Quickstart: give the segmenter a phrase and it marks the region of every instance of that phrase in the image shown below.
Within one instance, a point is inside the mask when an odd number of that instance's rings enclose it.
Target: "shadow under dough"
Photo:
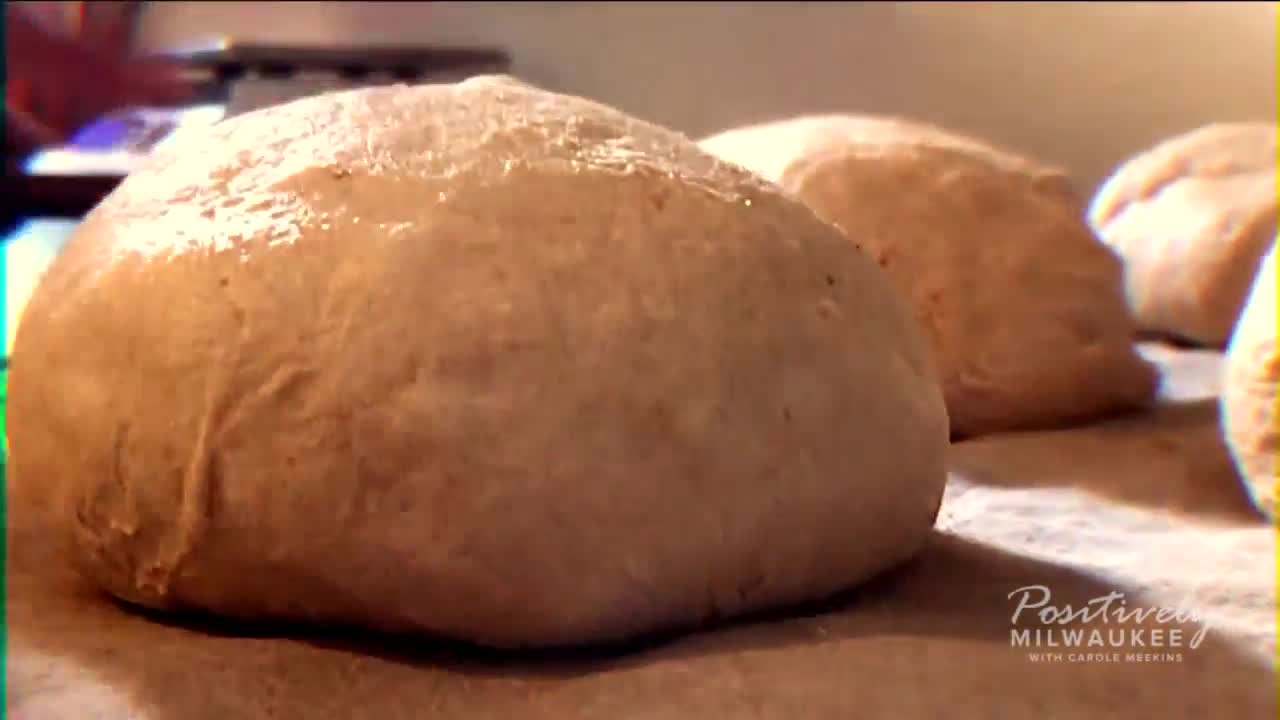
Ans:
[[[1145,412],[1111,419],[1093,425],[1057,430],[994,435],[958,443],[951,447],[950,464],[952,472],[975,484],[1003,487],[1073,487],[1133,505],[1235,525],[1258,525],[1267,522],[1253,505],[1234,466],[1221,433],[1218,402],[1213,397],[1190,400],[1164,400]]]
[[[917,559],[843,596],[821,604],[642,647],[560,657],[502,656],[421,640],[362,640],[356,635],[245,636],[162,622],[123,609],[86,584],[51,546],[49,530],[15,512],[8,533],[9,716],[19,720],[224,720],[235,718],[384,720],[522,718],[531,720],[735,718],[794,720],[798,718],[1025,718],[1046,712],[1056,718],[1274,718],[1272,668],[1211,633],[1179,663],[1031,662],[1026,648],[1010,647],[1013,590],[1037,583],[1053,589],[1053,605],[1079,604],[1114,591],[1137,592],[1079,571],[1019,556],[938,531]]]

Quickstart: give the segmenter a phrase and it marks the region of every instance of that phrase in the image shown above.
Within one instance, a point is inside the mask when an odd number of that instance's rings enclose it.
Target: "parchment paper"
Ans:
[[[263,631],[147,618],[101,597],[66,567],[45,527],[11,506],[8,533],[8,717],[19,720],[443,719],[821,719],[1170,718],[1275,719],[1275,555],[1273,530],[1251,510],[1220,439],[1214,398],[1221,359],[1215,354],[1148,349],[1166,368],[1165,400],[1155,410],[1082,428],[988,438],[954,446],[950,486],[934,540],[916,561],[825,604],[623,649],[531,657],[500,656],[422,639],[377,640],[350,634]],[[1119,592],[1128,609],[1167,607],[1175,617],[1125,623],[1078,617],[1067,627],[1053,626],[1024,610],[1016,627],[1010,621],[1019,598],[1045,599],[1048,605],[1090,608],[1089,601]],[[1161,630],[1162,647],[1057,647],[1016,645],[1014,631]],[[1177,648],[1168,641],[1173,628],[1184,632]],[[1187,644],[1202,629],[1200,645]]]

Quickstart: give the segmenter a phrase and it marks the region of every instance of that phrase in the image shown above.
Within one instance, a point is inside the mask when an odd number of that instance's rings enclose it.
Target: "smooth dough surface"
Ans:
[[[945,480],[947,416],[927,342],[883,272],[812,213],[739,168],[718,161],[681,136],[585,100],[551,94],[506,78],[478,78],[456,85],[366,89],[303,100],[227,120],[167,152],[129,178],[88,217],[35,291],[15,340],[10,401],[13,494],[62,518],[82,570],[112,593],[142,606],[442,634],[498,647],[604,642],[830,594],[914,556],[933,526]]]
[[[1274,244],[1264,257],[1228,348],[1222,400],[1222,416],[1226,438],[1238,470],[1258,508],[1270,518],[1275,519],[1280,448],[1280,409],[1277,397],[1280,386],[1280,355],[1277,351],[1277,333],[1276,252]]]
[[[1154,396],[1157,380],[1153,370],[1132,347],[1136,328],[1124,301],[1120,262],[1093,235],[1084,220],[1084,206],[1063,173],[998,147],[933,126],[898,118],[835,115],[809,117],[734,130],[701,141],[703,149],[759,173],[833,223],[890,274],[930,336],[937,355],[953,434],[960,437],[1073,423],[1140,407]]]
[[[1276,132],[1275,123],[1224,123],[1206,126],[1172,138],[1127,161],[1100,187],[1089,208],[1089,219],[1104,241],[1120,254],[1125,263],[1127,296],[1142,329],[1151,334],[1172,337],[1194,344],[1220,348],[1227,344],[1261,259],[1275,237],[1277,225]]]

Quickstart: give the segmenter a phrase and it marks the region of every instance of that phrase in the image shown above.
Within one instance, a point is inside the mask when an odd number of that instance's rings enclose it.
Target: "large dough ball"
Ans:
[[[1156,373],[1133,349],[1134,323],[1124,303],[1120,262],[1086,227],[1082,203],[1062,173],[1006,151],[936,127],[895,118],[821,115],[731,131],[702,141],[703,148],[765,176],[836,225],[890,273],[930,335],[938,357],[952,431],[958,437],[1071,423],[1133,408],[1151,400],[1156,388]]]
[[[1229,123],[1212,125],[1169,139],[1123,164],[1099,189],[1089,209],[1089,218],[1101,237],[1125,260],[1127,294],[1143,331],[1216,348],[1227,343],[1263,254],[1274,240],[1277,226],[1276,129],[1274,123]]]
[[[1277,350],[1277,277],[1275,245],[1265,256],[1252,287],[1228,348],[1222,401],[1222,414],[1226,439],[1240,473],[1259,508],[1270,517],[1275,518],[1280,450],[1280,409],[1277,405],[1280,388],[1280,354]]]
[[[341,622],[395,631],[428,631],[504,647],[606,641],[829,594],[913,556],[932,528],[944,484],[947,418],[926,341],[884,274],[833,229],[750,174],[714,159],[680,136],[596,104],[486,77],[457,85],[370,89],[312,98],[225,121],[134,174],[87,219],[34,293],[15,341],[10,427],[17,492],[41,495],[65,519],[83,569],[113,594],[148,607],[212,611],[229,616]]]

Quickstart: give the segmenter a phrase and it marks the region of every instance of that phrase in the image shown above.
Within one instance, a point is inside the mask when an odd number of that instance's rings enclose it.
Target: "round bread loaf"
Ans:
[[[1127,296],[1143,332],[1205,346],[1223,347],[1229,339],[1263,254],[1274,240],[1277,228],[1276,131],[1275,123],[1227,123],[1207,126],[1168,140],[1122,164],[1098,190],[1089,209],[1089,218],[1103,240],[1118,252],[1125,261]]]
[[[16,337],[10,412],[15,492],[38,495],[64,519],[83,570],[111,593],[143,606],[440,634],[501,647],[605,642],[824,596],[908,559],[923,545],[933,525],[945,480],[947,417],[926,341],[886,276],[830,226],[745,171],[713,159],[685,138],[597,104],[495,77],[451,85],[367,89],[310,98],[230,119],[166,152],[130,177],[86,219],[34,293]]]
[[[1277,484],[1280,480],[1280,409],[1277,405],[1280,392],[1280,353],[1277,349],[1277,332],[1276,253],[1274,244],[1264,257],[1228,347],[1222,399],[1222,416],[1227,442],[1240,473],[1257,506],[1270,518],[1276,519]]]
[[[1085,221],[1083,205],[1064,174],[1007,151],[937,127],[896,118],[820,116],[741,129],[703,140],[703,148],[765,176],[836,225],[887,271],[912,304],[936,351],[953,435],[960,438],[989,433],[1070,424],[1141,406],[1153,397],[1158,382],[1153,368],[1139,357],[1133,345],[1135,325],[1124,303],[1120,261],[1093,236]]]

